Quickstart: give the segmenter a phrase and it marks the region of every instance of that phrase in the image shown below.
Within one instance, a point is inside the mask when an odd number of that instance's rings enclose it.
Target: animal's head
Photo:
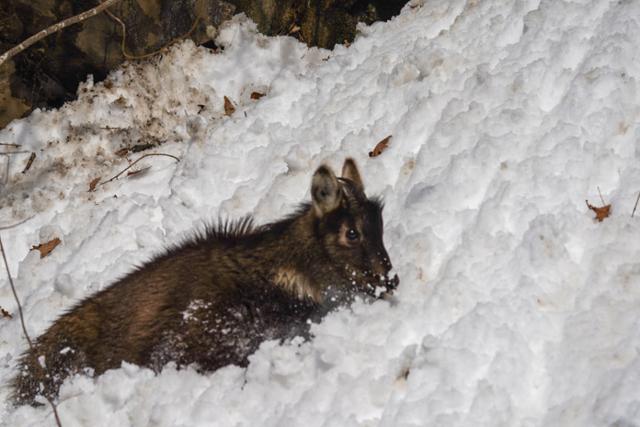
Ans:
[[[312,202],[312,212],[315,217],[315,231],[331,264],[341,277],[340,283],[334,285],[377,296],[377,288],[381,287],[388,291],[394,289],[398,283],[397,275],[392,280],[388,277],[392,264],[383,242],[382,204],[378,200],[367,198],[359,171],[354,161],[349,158],[345,160],[340,179],[328,166],[320,166],[313,175],[311,188]]]

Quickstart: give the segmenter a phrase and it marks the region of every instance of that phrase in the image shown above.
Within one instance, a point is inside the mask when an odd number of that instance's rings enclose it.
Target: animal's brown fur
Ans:
[[[274,284],[281,287],[295,296],[300,299],[309,299],[319,304],[323,302],[323,298],[321,293],[317,288],[313,287],[310,280],[303,273],[290,268],[283,267],[276,270],[272,280]]]
[[[86,372],[96,374],[118,367],[125,361],[159,370],[170,360],[181,366],[193,364],[203,371],[211,371],[228,364],[246,365],[248,356],[265,340],[308,336],[309,320],[316,321],[335,307],[350,303],[357,294],[375,296],[375,285],[381,284],[389,291],[397,286],[397,277],[390,281],[387,277],[391,265],[382,240],[381,205],[365,196],[361,179],[354,162],[348,158],[343,167],[343,177],[338,179],[326,165],[318,168],[312,180],[312,203],[304,205],[294,215],[275,223],[253,229],[250,218],[209,230],[174,247],[105,289],[82,301],[52,324],[35,342],[35,349],[26,353],[21,359],[19,375],[14,380],[14,402],[34,404],[39,394],[55,397],[62,382],[70,374]]]

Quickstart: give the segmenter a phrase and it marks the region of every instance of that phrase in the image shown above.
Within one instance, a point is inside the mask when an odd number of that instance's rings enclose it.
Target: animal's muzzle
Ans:
[[[389,292],[395,290],[399,284],[399,278],[397,274],[396,274],[391,278],[385,277],[384,284],[385,287],[388,293]]]
[[[371,288],[374,295],[381,297],[385,294],[389,294],[393,292],[397,287],[399,283],[399,279],[397,274],[390,278],[386,275],[385,276],[375,275],[374,278],[374,282],[377,284]],[[374,290],[378,287],[378,291]],[[381,293],[380,288],[383,288]]]
[[[393,267],[390,259],[388,254],[384,248],[385,247],[381,247],[376,254],[378,259],[374,263],[374,270],[377,275],[386,277]]]

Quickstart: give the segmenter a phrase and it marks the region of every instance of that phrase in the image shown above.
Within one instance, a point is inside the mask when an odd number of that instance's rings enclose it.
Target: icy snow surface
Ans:
[[[324,161],[337,169],[348,154],[357,158],[369,193],[385,196],[385,243],[401,280],[395,302],[360,303],[331,315],[314,327],[313,342],[264,343],[246,370],[230,366],[207,376],[169,366],[159,375],[127,364],[94,380],[83,376],[65,382],[58,409],[66,426],[640,426],[640,215],[630,216],[640,187],[638,81],[640,77],[640,1],[527,1],[431,0],[410,2],[396,19],[364,28],[351,47],[338,46],[333,52],[310,49],[288,37],[267,38],[255,33],[255,25],[239,17],[222,31],[217,41],[227,48],[218,54],[185,42],[151,62],[126,65],[100,84],[85,83],[77,100],[56,111],[37,112],[0,132],[0,140],[38,153],[32,169],[22,175],[27,156],[11,156],[8,186],[2,191],[1,226],[35,215],[21,226],[1,232],[33,336],[41,332],[65,309],[111,282],[206,220],[254,213],[259,223],[277,219],[307,198],[312,171]],[[0,400],[6,401],[18,354],[26,348],[17,317],[0,320]],[[140,163],[150,170],[88,190],[91,179],[112,177],[128,163],[116,154],[126,141],[164,142],[153,150],[181,158],[151,157]],[[1,405],[0,418],[5,426],[53,425],[50,409]],[[4,272],[0,277],[0,306],[18,314]],[[602,205],[597,187],[613,213],[600,224],[584,204]],[[29,247],[59,236],[63,242],[45,259]],[[375,143],[392,133],[392,146],[378,158],[367,158]],[[234,115],[224,117],[223,96],[237,103]],[[254,90],[268,94],[256,102],[249,97]]]

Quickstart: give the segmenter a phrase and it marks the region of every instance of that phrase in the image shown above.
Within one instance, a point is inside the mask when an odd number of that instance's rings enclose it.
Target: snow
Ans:
[[[385,243],[401,282],[393,302],[359,303],[331,314],[313,328],[314,340],[262,344],[245,370],[231,365],[207,376],[168,365],[160,375],[128,363],[95,379],[79,376],[65,382],[58,407],[64,426],[627,426],[640,425],[640,217],[630,217],[640,185],[638,97],[640,66],[638,59],[640,3],[631,1],[521,1],[433,0],[410,2],[396,19],[364,28],[351,47],[337,46],[332,52],[308,48],[289,37],[262,37],[244,17],[237,17],[220,32],[218,42],[226,48],[218,54],[185,41],[153,61],[125,65],[97,85],[89,79],[79,91],[79,100],[52,111],[37,111],[0,132],[0,143],[16,143],[38,155],[29,173],[21,174],[27,156],[11,155],[8,183],[1,194],[0,226],[31,219],[1,233],[32,335],[40,334],[66,307],[107,285],[205,221],[254,214],[259,223],[279,218],[308,197],[312,171],[324,161],[337,169],[347,155],[356,157],[369,193],[385,197]],[[18,355],[27,347],[16,316],[0,320],[0,400],[6,402]],[[109,179],[128,164],[115,153],[127,141],[162,144],[152,150],[181,158],[151,157],[141,161],[147,172],[114,180],[87,192],[92,178]],[[0,423],[7,426],[54,425],[50,408],[13,407],[0,404]],[[601,206],[598,188],[612,208],[611,216],[598,223],[584,201]],[[17,315],[7,279],[0,275],[0,306]],[[29,247],[58,236],[63,242],[43,259]],[[386,135],[393,135],[390,148],[375,159],[366,155]],[[224,95],[237,104],[234,115],[224,116]],[[267,95],[252,101],[253,90]]]

